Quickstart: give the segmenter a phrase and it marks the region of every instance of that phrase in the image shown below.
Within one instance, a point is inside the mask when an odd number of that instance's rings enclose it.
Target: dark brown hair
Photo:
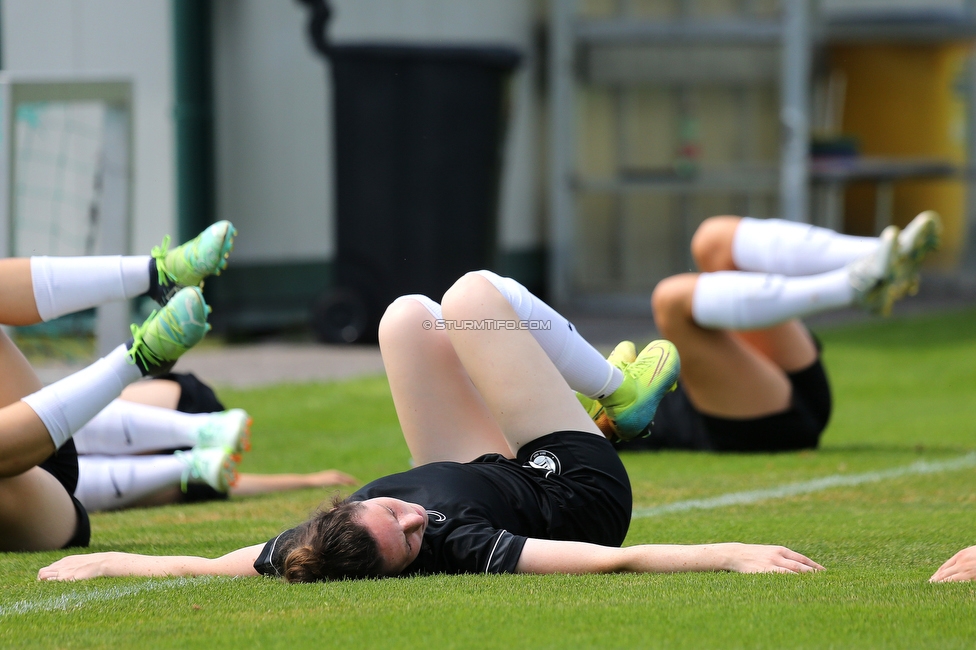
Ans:
[[[285,554],[283,576],[287,582],[310,582],[379,577],[384,575],[382,568],[383,560],[376,542],[358,519],[361,503],[342,500],[337,496],[333,498],[331,509],[319,512],[301,526],[302,530],[293,538],[293,548]]]

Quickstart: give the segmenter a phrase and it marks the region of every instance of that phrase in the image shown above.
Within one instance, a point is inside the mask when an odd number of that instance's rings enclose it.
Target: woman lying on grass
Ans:
[[[571,324],[513,280],[484,271],[464,275],[444,296],[442,306],[423,296],[405,296],[392,303],[380,324],[380,345],[403,435],[417,466],[406,472],[378,479],[304,523],[268,541],[214,559],[105,553],[67,557],[39,571],[41,580],[70,580],[104,576],[222,575],[273,575],[294,582],[438,573],[576,573],[712,571],[803,573],[823,568],[814,561],[783,547],[739,544],[621,546],[630,523],[632,498],[628,476],[614,449],[582,407],[573,390],[600,400],[620,437],[635,436],[645,429],[663,395],[674,386],[680,366],[673,346],[665,341],[651,342],[632,363],[609,363],[575,331]]]

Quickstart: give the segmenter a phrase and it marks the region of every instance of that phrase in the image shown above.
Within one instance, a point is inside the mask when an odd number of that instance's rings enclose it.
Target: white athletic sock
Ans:
[[[88,367],[23,398],[25,402],[37,413],[47,429],[56,447],[60,448],[74,433],[119,395],[127,385],[141,378],[142,374],[137,365],[129,363],[126,345],[123,344]]]
[[[815,275],[842,268],[851,262],[872,252],[878,247],[879,242],[877,238],[844,235],[828,229],[779,219],[755,219],[746,217],[741,220],[733,238],[732,255],[735,265],[739,270],[795,276]]]
[[[209,413],[189,414],[169,409],[135,403],[116,399],[73,435],[78,454],[128,455],[146,452],[195,446],[199,440],[198,432],[210,417]]]
[[[121,456],[117,457],[95,456],[79,456],[79,475],[75,496],[89,512],[126,507],[163,489],[180,485],[185,463],[173,455],[155,455],[151,456]]]
[[[147,292],[150,288],[149,269],[150,256],[92,256],[88,257],[31,257],[30,262],[34,296],[38,312],[45,321],[110,302],[136,297]]]
[[[733,271],[700,274],[694,291],[692,310],[694,321],[702,327],[717,329],[746,330],[769,327],[789,320],[828,310],[851,305],[855,296],[849,282],[847,268],[837,270],[817,275],[800,277]]]
[[[614,392],[623,382],[623,373],[610,363],[578,333],[574,326],[551,307],[539,299],[514,279],[501,277],[490,271],[483,270],[475,272],[490,281],[510,303],[521,321],[530,323],[529,330],[573,390],[595,399],[600,399]]]

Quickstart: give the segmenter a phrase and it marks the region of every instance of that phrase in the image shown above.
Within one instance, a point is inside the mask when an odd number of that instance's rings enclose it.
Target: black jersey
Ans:
[[[590,433],[562,432],[546,435],[523,447],[514,461],[497,454],[487,454],[469,463],[437,462],[372,481],[351,496],[355,502],[377,497],[391,497],[422,505],[427,510],[428,524],[418,557],[403,574],[462,573],[513,573],[527,538],[583,541],[618,547],[626,535],[632,506],[629,477],[608,441]],[[279,575],[294,528],[267,543],[253,566],[264,575]]]

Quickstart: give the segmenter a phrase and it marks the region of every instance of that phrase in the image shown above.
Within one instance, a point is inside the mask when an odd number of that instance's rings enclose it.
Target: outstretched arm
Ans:
[[[960,551],[942,565],[933,575],[930,579],[930,582],[966,581],[976,579],[976,546],[971,546]]]
[[[516,568],[518,572],[543,574],[550,573],[568,573],[573,574],[627,572],[676,572],[725,570],[746,573],[766,572],[801,573],[823,569],[822,565],[784,547],[731,543],[699,545],[641,545],[619,548],[577,542],[528,539],[525,545]]]
[[[338,470],[331,469],[307,474],[257,474],[241,473],[236,484],[230,488],[230,494],[234,496],[249,496],[287,491],[308,488],[318,488],[343,485],[354,485],[359,483],[358,479]]]
[[[115,552],[110,552],[68,556],[40,570],[38,574],[38,580],[70,581],[101,577],[143,576],[147,577],[219,575],[232,576],[259,576],[253,565],[265,544],[259,544],[237,550],[215,559],[190,556],[152,556]]]

